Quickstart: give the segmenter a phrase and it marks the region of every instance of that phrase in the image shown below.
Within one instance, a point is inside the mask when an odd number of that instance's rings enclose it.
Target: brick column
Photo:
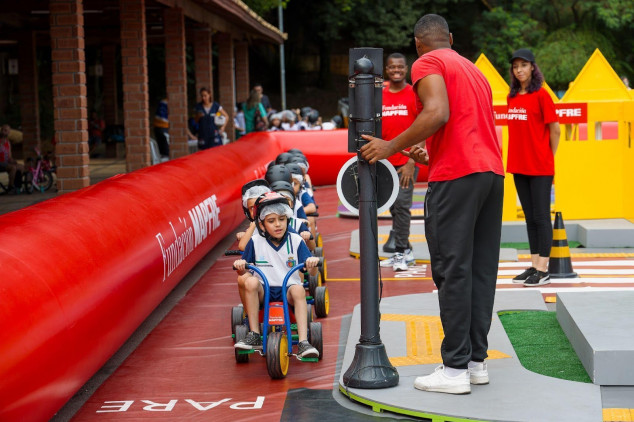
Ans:
[[[122,66],[123,100],[126,153],[127,171],[130,172],[150,165],[150,145],[149,106],[147,61],[145,5],[145,0],[120,0],[121,54]]]
[[[218,33],[216,36],[216,43],[218,46],[218,64],[219,93],[217,101],[225,109],[231,117],[233,113],[233,108],[236,102],[235,94],[234,49],[233,40],[230,34],[226,33]],[[235,135],[233,121],[231,118],[225,128],[228,136],[231,141],[235,141]]]
[[[89,173],[87,105],[86,90],[84,24],[82,0],[49,0],[52,71],[53,103],[54,109],[54,127],[56,135],[57,186],[60,193],[70,192],[90,185]]]
[[[102,51],[103,59],[103,103],[104,119],[107,125],[114,124],[119,124],[119,113],[117,84],[118,80],[116,61],[116,45],[113,44],[103,45]]]
[[[248,42],[237,42],[235,45],[235,64],[236,86],[236,97],[237,101],[242,102],[246,101],[250,93],[249,70],[249,65]]]
[[[212,37],[210,29],[202,29],[194,32],[194,45],[195,67],[196,91],[197,99],[199,99],[200,90],[203,86],[209,89],[213,96],[213,79],[212,56]]]
[[[28,31],[21,35],[20,39],[19,56],[19,83],[21,119],[21,124],[23,135],[23,141],[22,145],[23,157],[34,156],[33,147],[41,148],[38,84],[38,76],[36,58],[36,39],[34,31]]]
[[[188,154],[187,134],[187,84],[186,61],[186,42],[184,14],[182,8],[165,8],[163,16],[165,43],[165,54],[166,90],[168,99],[170,127],[169,131],[170,139],[170,158],[178,158]]]

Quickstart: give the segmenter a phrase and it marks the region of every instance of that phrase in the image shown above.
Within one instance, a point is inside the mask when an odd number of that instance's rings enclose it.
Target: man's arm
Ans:
[[[450,114],[448,99],[445,83],[441,75],[431,74],[420,80],[416,86],[416,91],[423,105],[423,109],[409,128],[389,142],[367,135],[361,136],[369,142],[361,148],[362,157],[372,164],[379,160],[384,159],[406,148],[422,142],[434,133],[448,121]]]

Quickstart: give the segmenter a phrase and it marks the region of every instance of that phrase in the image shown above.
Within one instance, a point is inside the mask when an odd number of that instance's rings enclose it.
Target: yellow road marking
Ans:
[[[634,409],[622,408],[604,408],[603,411],[603,421],[606,422],[618,422],[616,421],[630,422],[634,421]]]
[[[390,357],[390,362],[395,366],[402,366],[443,363],[440,350],[444,334],[441,321],[439,316],[406,315],[402,314],[382,314],[380,318],[384,321],[391,321],[404,322],[406,330],[406,356],[396,357]],[[510,358],[510,356],[499,351],[493,350],[488,350],[488,359],[493,359]]]

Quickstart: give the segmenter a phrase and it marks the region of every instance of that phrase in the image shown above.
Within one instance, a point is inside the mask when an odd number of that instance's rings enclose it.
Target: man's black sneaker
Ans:
[[[247,334],[245,338],[235,343],[234,347],[238,349],[247,350],[258,349],[262,349],[262,339],[260,334],[252,331]]]
[[[317,349],[310,344],[307,340],[305,340],[298,343],[298,351],[297,355],[300,357],[305,358],[317,358],[319,357],[319,353]]]
[[[527,281],[528,277],[535,273],[537,271],[535,267],[530,267],[525,270],[525,271],[513,278],[513,283],[523,283],[526,279]]]
[[[527,287],[531,287],[544,285],[550,283],[550,275],[548,272],[536,271],[535,273],[529,276],[523,284]]]

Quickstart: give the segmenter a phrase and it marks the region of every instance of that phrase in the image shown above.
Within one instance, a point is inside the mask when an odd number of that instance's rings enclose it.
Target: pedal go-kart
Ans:
[[[250,354],[257,353],[266,357],[267,368],[269,375],[272,379],[281,379],[287,376],[291,356],[295,356],[301,362],[316,362],[323,357],[322,323],[312,321],[312,311],[309,302],[308,307],[308,341],[319,351],[319,358],[302,358],[293,353],[293,346],[298,344],[298,338],[295,317],[291,311],[287,299],[287,283],[291,275],[304,267],[304,263],[300,263],[289,270],[283,281],[282,288],[282,302],[270,302],[269,295],[269,283],[265,276],[260,269],[252,265],[247,265],[246,268],[259,274],[264,283],[264,306],[260,312],[261,330],[263,334],[263,345],[262,350],[234,350],[236,362],[241,363],[248,362]],[[247,337],[249,330],[248,320],[242,306],[234,306],[232,310],[232,330],[234,334],[234,343]]]

